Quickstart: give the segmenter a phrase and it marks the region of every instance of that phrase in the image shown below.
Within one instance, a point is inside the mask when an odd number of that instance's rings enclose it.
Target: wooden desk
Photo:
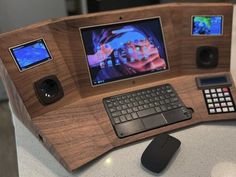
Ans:
[[[70,171],[74,170],[82,166],[115,148],[135,142],[162,133],[209,121],[226,120],[231,120],[236,118],[236,113],[221,114],[215,115],[208,115],[202,95],[201,91],[197,89],[195,82],[195,77],[201,75],[211,75],[223,73],[230,73],[230,55],[233,5],[228,4],[169,4],[165,5],[145,7],[94,14],[51,20],[9,33],[4,34],[0,36],[1,64],[1,74],[8,91],[13,111],[16,115],[24,124],[63,165]],[[125,81],[104,86],[94,88],[90,86],[87,68],[84,59],[80,36],[78,32],[78,27],[104,23],[108,23],[119,20],[123,21],[134,19],[153,17],[161,15],[162,19],[171,70],[163,73]],[[102,104],[102,98],[108,96],[161,84],[164,83],[171,83],[187,106],[192,107],[195,111],[191,120],[186,121],[138,134],[133,136],[121,139],[117,138]],[[50,50],[55,59],[41,67],[36,67],[25,72],[19,73],[17,68],[7,49],[20,43],[32,40],[41,36],[46,40]],[[195,14],[220,14],[224,15],[224,35],[216,37],[200,37],[196,38],[190,35],[191,27],[191,16]],[[56,74],[62,84],[65,94],[64,98],[54,104],[47,106],[43,106],[38,100],[34,92],[33,83],[43,77],[52,74]],[[195,62],[196,48],[203,45],[211,45],[219,47],[219,63],[217,68],[206,70],[197,68]],[[236,98],[236,90],[234,84],[231,89],[234,99]]]

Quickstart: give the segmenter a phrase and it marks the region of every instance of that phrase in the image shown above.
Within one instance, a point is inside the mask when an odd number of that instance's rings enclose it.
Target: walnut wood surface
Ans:
[[[234,119],[236,119],[236,113],[232,113],[213,115],[208,115],[203,97],[201,91],[197,89],[195,82],[195,76],[202,75],[217,74],[222,72],[230,74],[230,58],[233,6],[230,4],[219,3],[215,4],[180,4],[169,4],[143,7],[77,16],[50,20],[17,30],[0,35],[0,72],[8,92],[12,107],[17,116],[42,142],[49,151],[69,170],[73,170],[87,163],[114,148],[165,132],[193,125],[201,122]],[[162,21],[170,67],[169,71],[96,87],[91,86],[80,34],[78,28],[87,26],[153,17],[160,16]],[[152,86],[158,85],[164,83],[171,83],[177,91],[180,96],[188,107],[192,107],[195,111],[191,120],[178,123],[149,131],[125,138],[119,139],[115,133],[101,101],[105,97]],[[20,73],[7,48],[29,41],[34,40],[39,38],[44,38],[53,57],[54,60]],[[33,87],[33,83],[43,77],[52,74],[56,75],[61,82],[65,93],[64,98],[53,104],[48,106],[41,105],[36,96]],[[199,37],[191,36],[191,19],[192,15],[224,15],[224,35],[220,36]],[[213,69],[201,70],[196,67],[196,48],[203,45],[217,46],[219,50],[219,64],[217,68]],[[232,90],[233,97],[236,98],[236,91],[233,85]]]

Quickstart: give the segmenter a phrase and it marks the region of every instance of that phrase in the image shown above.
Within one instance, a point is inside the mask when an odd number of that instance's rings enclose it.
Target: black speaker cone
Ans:
[[[209,46],[201,46],[197,48],[196,57],[196,63],[198,68],[208,69],[217,67],[218,63],[218,49],[217,47]]]
[[[42,83],[40,87],[40,89],[45,96],[51,98],[55,97],[58,93],[58,87],[57,83],[53,80],[52,79],[48,79],[43,82]]]
[[[55,102],[62,98],[64,96],[64,92],[59,80],[58,79],[56,76],[52,75],[51,76],[47,76],[39,80],[34,83],[36,95],[37,95],[39,100],[43,105],[47,105]]]

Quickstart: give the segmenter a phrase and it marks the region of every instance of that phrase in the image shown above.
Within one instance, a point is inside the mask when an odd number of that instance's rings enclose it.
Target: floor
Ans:
[[[8,104],[8,101],[1,101],[0,104],[0,160],[0,177],[18,177],[17,157],[16,152],[15,138],[14,127],[12,122],[11,115]]]

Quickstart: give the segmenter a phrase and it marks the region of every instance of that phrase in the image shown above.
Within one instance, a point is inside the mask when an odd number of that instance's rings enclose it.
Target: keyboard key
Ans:
[[[156,112],[154,108],[149,108],[151,109],[147,109],[142,111],[138,111],[137,113],[139,117],[143,117],[153,114],[157,113]]]
[[[150,107],[154,107],[155,105],[152,103],[149,104]]]
[[[106,105],[109,107],[107,108],[110,108],[114,106],[112,105],[114,104],[110,103]]]
[[[131,113],[131,115],[133,119],[137,119],[138,117],[137,113]]]
[[[160,113],[162,111],[160,107],[155,107],[157,113]]]
[[[121,122],[126,122],[126,119],[124,115],[123,115],[119,117]]]
[[[118,117],[114,118],[114,120],[115,124],[119,124],[120,122],[120,121],[119,117]]]
[[[116,111],[116,109],[115,108],[111,108],[109,109],[111,113]]]
[[[121,106],[117,106],[116,109],[120,111],[121,110],[122,110]]]
[[[130,108],[128,109],[127,110],[128,113],[132,113],[134,111]]]
[[[128,113],[127,112],[126,110],[122,110],[121,112],[123,115]]]
[[[119,111],[115,112],[114,112],[110,115],[113,117],[117,117],[121,115],[121,112]]]
[[[129,107],[126,105],[122,105],[122,109],[127,109]]]
[[[138,106],[138,108],[140,111],[144,109],[144,107],[142,106]]]
[[[128,114],[125,116],[128,121],[131,120],[132,120],[132,118],[130,114]]]
[[[161,106],[161,110],[164,111],[168,110],[167,109],[167,107],[165,106]]]
[[[133,107],[133,111],[136,112],[140,110],[136,107]]]

